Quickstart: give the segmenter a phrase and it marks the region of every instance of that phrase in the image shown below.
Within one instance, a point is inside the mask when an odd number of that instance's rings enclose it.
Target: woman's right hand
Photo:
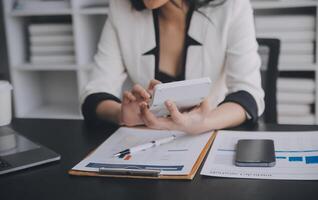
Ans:
[[[157,80],[151,80],[150,82],[147,90],[138,84],[134,85],[132,90],[130,91],[125,91],[123,95],[123,101],[121,107],[121,118],[120,122],[122,125],[131,126],[141,125],[144,124],[143,120],[141,117],[140,103],[143,102],[149,102],[151,97],[152,96],[154,87],[161,82]]]

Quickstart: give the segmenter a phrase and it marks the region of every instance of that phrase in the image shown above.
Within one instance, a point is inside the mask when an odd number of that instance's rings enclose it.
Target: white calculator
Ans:
[[[209,95],[211,86],[211,82],[210,78],[206,77],[207,78],[202,78],[189,80],[179,81],[167,83],[159,84],[155,86],[154,93],[152,99],[150,103],[150,111],[158,117],[168,116],[169,112],[164,104],[168,100],[174,101],[179,110],[182,111],[189,109],[198,105]]]

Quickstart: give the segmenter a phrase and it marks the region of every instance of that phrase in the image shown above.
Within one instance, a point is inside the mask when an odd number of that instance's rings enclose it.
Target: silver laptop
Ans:
[[[23,136],[19,134],[11,128],[7,126],[3,126],[5,127],[0,127],[0,175],[20,170],[47,163],[59,160],[61,159],[61,156],[49,149],[33,142],[29,140]]]

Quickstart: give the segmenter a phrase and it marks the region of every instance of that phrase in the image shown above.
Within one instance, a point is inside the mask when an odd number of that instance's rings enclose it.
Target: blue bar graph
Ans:
[[[288,157],[282,156],[277,156],[276,159],[286,159]]]
[[[285,160],[292,163],[302,163],[307,165],[318,164],[318,155],[314,156],[305,156],[307,155],[298,156],[300,153],[302,154],[318,152],[318,149],[309,149],[305,150],[277,150],[274,152],[279,154],[279,156],[276,156],[276,159],[281,161]],[[235,152],[235,149],[218,149],[218,151],[227,152]],[[295,153],[299,154],[296,156],[290,156],[287,154],[293,154]],[[288,155],[283,155],[286,154]]]
[[[302,162],[303,161],[303,157],[289,157],[289,161],[292,162]]]
[[[306,158],[306,164],[318,164],[318,156],[306,156],[305,160]]]

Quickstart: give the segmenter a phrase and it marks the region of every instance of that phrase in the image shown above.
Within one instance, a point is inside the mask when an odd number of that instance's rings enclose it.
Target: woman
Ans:
[[[256,41],[253,20],[253,12],[249,0],[225,0],[221,1],[207,0],[110,0],[110,6],[109,17],[104,28],[99,45],[98,52],[95,57],[96,65],[93,71],[91,79],[84,91],[82,110],[87,123],[94,126],[109,121],[128,126],[134,126],[143,124],[153,129],[170,129],[184,131],[191,134],[196,134],[215,129],[221,129],[238,125],[248,120],[255,122],[264,110],[264,94],[261,87],[260,72],[260,60],[257,50],[258,46]],[[173,101],[166,101],[166,107],[170,112],[170,116],[165,118],[157,118],[149,111],[147,106],[154,86],[159,83],[188,79],[200,78],[201,77],[209,77],[212,81],[211,95],[198,106],[189,112],[180,113]],[[131,91],[125,91],[121,100],[121,89],[128,76],[135,85]]]

